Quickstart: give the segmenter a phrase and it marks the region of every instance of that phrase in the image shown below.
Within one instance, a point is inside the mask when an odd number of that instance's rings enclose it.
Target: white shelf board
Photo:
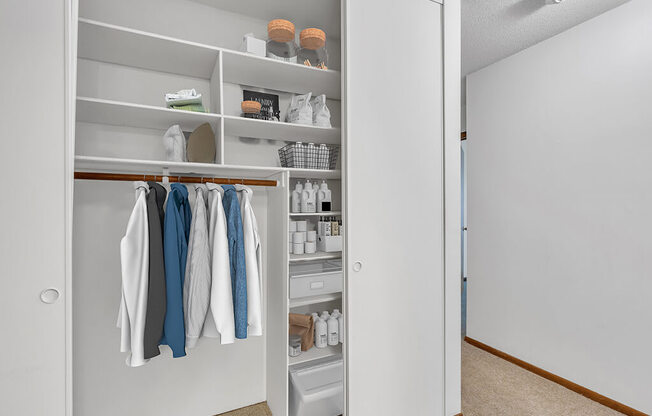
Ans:
[[[303,94],[308,91],[318,94],[325,94],[330,99],[341,99],[340,71],[326,70],[288,63],[204,44],[183,40],[88,19],[79,18],[78,57],[81,58],[206,79],[210,79],[216,64],[219,53],[223,52],[223,78],[224,82]]]
[[[334,356],[338,356],[342,354],[342,344],[339,344],[335,346],[328,346],[325,348],[320,348],[314,347],[307,351],[303,351],[299,356],[295,357],[289,357],[289,365],[294,365],[311,361],[325,358]]]
[[[340,100],[341,96],[340,71],[325,70],[308,66],[284,62],[268,58],[256,56],[238,51],[224,50],[223,59],[224,82],[267,88],[275,90],[304,94],[309,91],[313,91],[313,95],[326,94],[327,98]]]
[[[304,298],[290,299],[289,304],[290,308],[294,308],[326,302],[332,301],[336,300],[341,299],[342,295],[340,291],[339,293],[335,293],[317,296],[305,297]]]
[[[290,262],[312,261],[319,260],[325,260],[341,258],[343,253],[339,252],[334,252],[330,253],[322,252],[318,252],[310,254],[290,254]]]
[[[77,121],[112,125],[165,130],[174,124],[179,124],[184,131],[192,131],[200,125],[207,122],[211,124],[215,130],[220,120],[220,116],[212,113],[205,113],[177,110],[154,106],[130,103],[86,97],[77,97]]]
[[[315,143],[336,144],[340,144],[340,128],[329,128],[263,120],[253,119],[242,117],[224,115],[225,125],[225,135],[230,136],[250,137],[288,141],[302,141]]]
[[[292,178],[319,179],[341,179],[341,170],[327,170],[311,169],[289,168],[284,168],[289,171]]]
[[[217,60],[220,49],[208,45],[187,41],[87,19],[79,18],[78,45],[78,57],[105,62],[201,78],[210,79]]]
[[[112,158],[77,155],[75,159],[75,170],[111,173],[148,174],[162,175],[164,168],[169,169],[170,176],[191,174],[217,177],[221,176],[235,178],[266,179],[283,171],[279,168],[270,168],[250,166],[240,166],[203,163],[179,162]]]
[[[342,212],[340,211],[330,211],[326,212],[306,213],[293,213],[295,212],[290,213],[290,216],[295,217],[317,216],[338,216],[342,214]]]

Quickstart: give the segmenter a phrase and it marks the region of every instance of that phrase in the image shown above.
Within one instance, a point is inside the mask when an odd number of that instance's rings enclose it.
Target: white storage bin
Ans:
[[[317,247],[318,251],[327,252],[337,252],[342,251],[342,235],[336,236],[323,236],[319,235],[321,236],[317,236]]]
[[[298,298],[310,296],[314,296],[341,292],[343,276],[341,259],[340,260],[327,261],[309,262],[301,264],[292,265],[290,269],[290,298]]]
[[[340,358],[308,366],[290,369],[289,416],[337,416],[343,414],[343,362]]]

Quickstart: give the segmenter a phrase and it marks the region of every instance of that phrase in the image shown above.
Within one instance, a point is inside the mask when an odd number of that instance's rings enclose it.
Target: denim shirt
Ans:
[[[241,211],[240,205],[235,187],[231,185],[222,185],[224,192],[223,203],[227,224],[227,233],[229,249],[230,269],[233,297],[235,325],[235,337],[238,339],[246,339],[248,322],[247,311],[247,294],[246,271],[244,241]]]
[[[188,191],[184,185],[175,183],[171,185],[171,190],[168,197],[164,222],[164,254],[166,289],[166,310],[163,334],[160,345],[169,345],[175,358],[185,356],[185,331],[183,307],[183,291],[189,235],[192,215],[188,198]]]

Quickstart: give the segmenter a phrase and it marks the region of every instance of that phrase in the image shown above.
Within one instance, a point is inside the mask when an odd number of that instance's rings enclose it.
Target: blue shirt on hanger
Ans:
[[[188,198],[188,191],[184,185],[175,183],[171,187],[166,207],[164,229],[164,254],[166,289],[166,311],[163,334],[160,344],[170,346],[175,358],[185,356],[185,331],[183,305],[183,291],[189,235],[192,215]]]
[[[243,232],[241,210],[235,187],[231,185],[222,185],[224,192],[223,203],[227,224],[227,235],[229,247],[230,269],[232,286],[235,324],[235,337],[239,339],[246,339],[248,322],[247,311],[247,294],[246,269]]]

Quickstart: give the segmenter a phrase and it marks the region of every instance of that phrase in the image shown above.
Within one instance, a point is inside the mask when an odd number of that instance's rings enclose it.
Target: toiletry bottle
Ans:
[[[339,232],[340,235],[344,235],[344,228],[342,220],[338,220],[338,224]]]
[[[336,217],[331,217],[331,235],[335,236],[339,236],[339,224],[335,218]]]
[[[326,217],[324,218],[323,227],[323,231],[322,236],[331,236],[331,224],[330,220]]]
[[[339,318],[340,312],[338,309],[334,309],[331,315],[332,316],[334,316],[337,320],[338,316]]]
[[[338,323],[337,318],[333,315],[331,315],[327,322],[328,339],[327,341],[329,346],[333,346],[338,344],[339,342]]]
[[[331,211],[331,192],[328,188],[328,186],[325,180],[323,180],[320,186],[319,191],[317,195],[317,208],[318,212],[326,212]]]
[[[330,313],[327,311],[323,311],[319,318],[323,319],[326,323],[330,317]]]
[[[315,324],[315,346],[318,348],[325,348],[328,344],[327,324],[325,320],[318,318]]]
[[[315,192],[312,184],[307,180],[304,186],[301,196],[301,213],[312,213],[316,212],[316,203]]]
[[[291,200],[292,204],[292,212],[297,213],[301,212],[301,196],[303,189],[303,185],[299,182],[297,182],[294,191],[292,192],[292,196]]]
[[[340,313],[337,319],[338,321],[338,328],[339,342],[342,343],[344,342],[344,318],[342,314]]]
[[[316,324],[319,319],[319,314],[316,312],[314,312],[310,314],[312,316],[313,320],[313,332],[314,338],[313,338],[316,342],[317,337]]]

